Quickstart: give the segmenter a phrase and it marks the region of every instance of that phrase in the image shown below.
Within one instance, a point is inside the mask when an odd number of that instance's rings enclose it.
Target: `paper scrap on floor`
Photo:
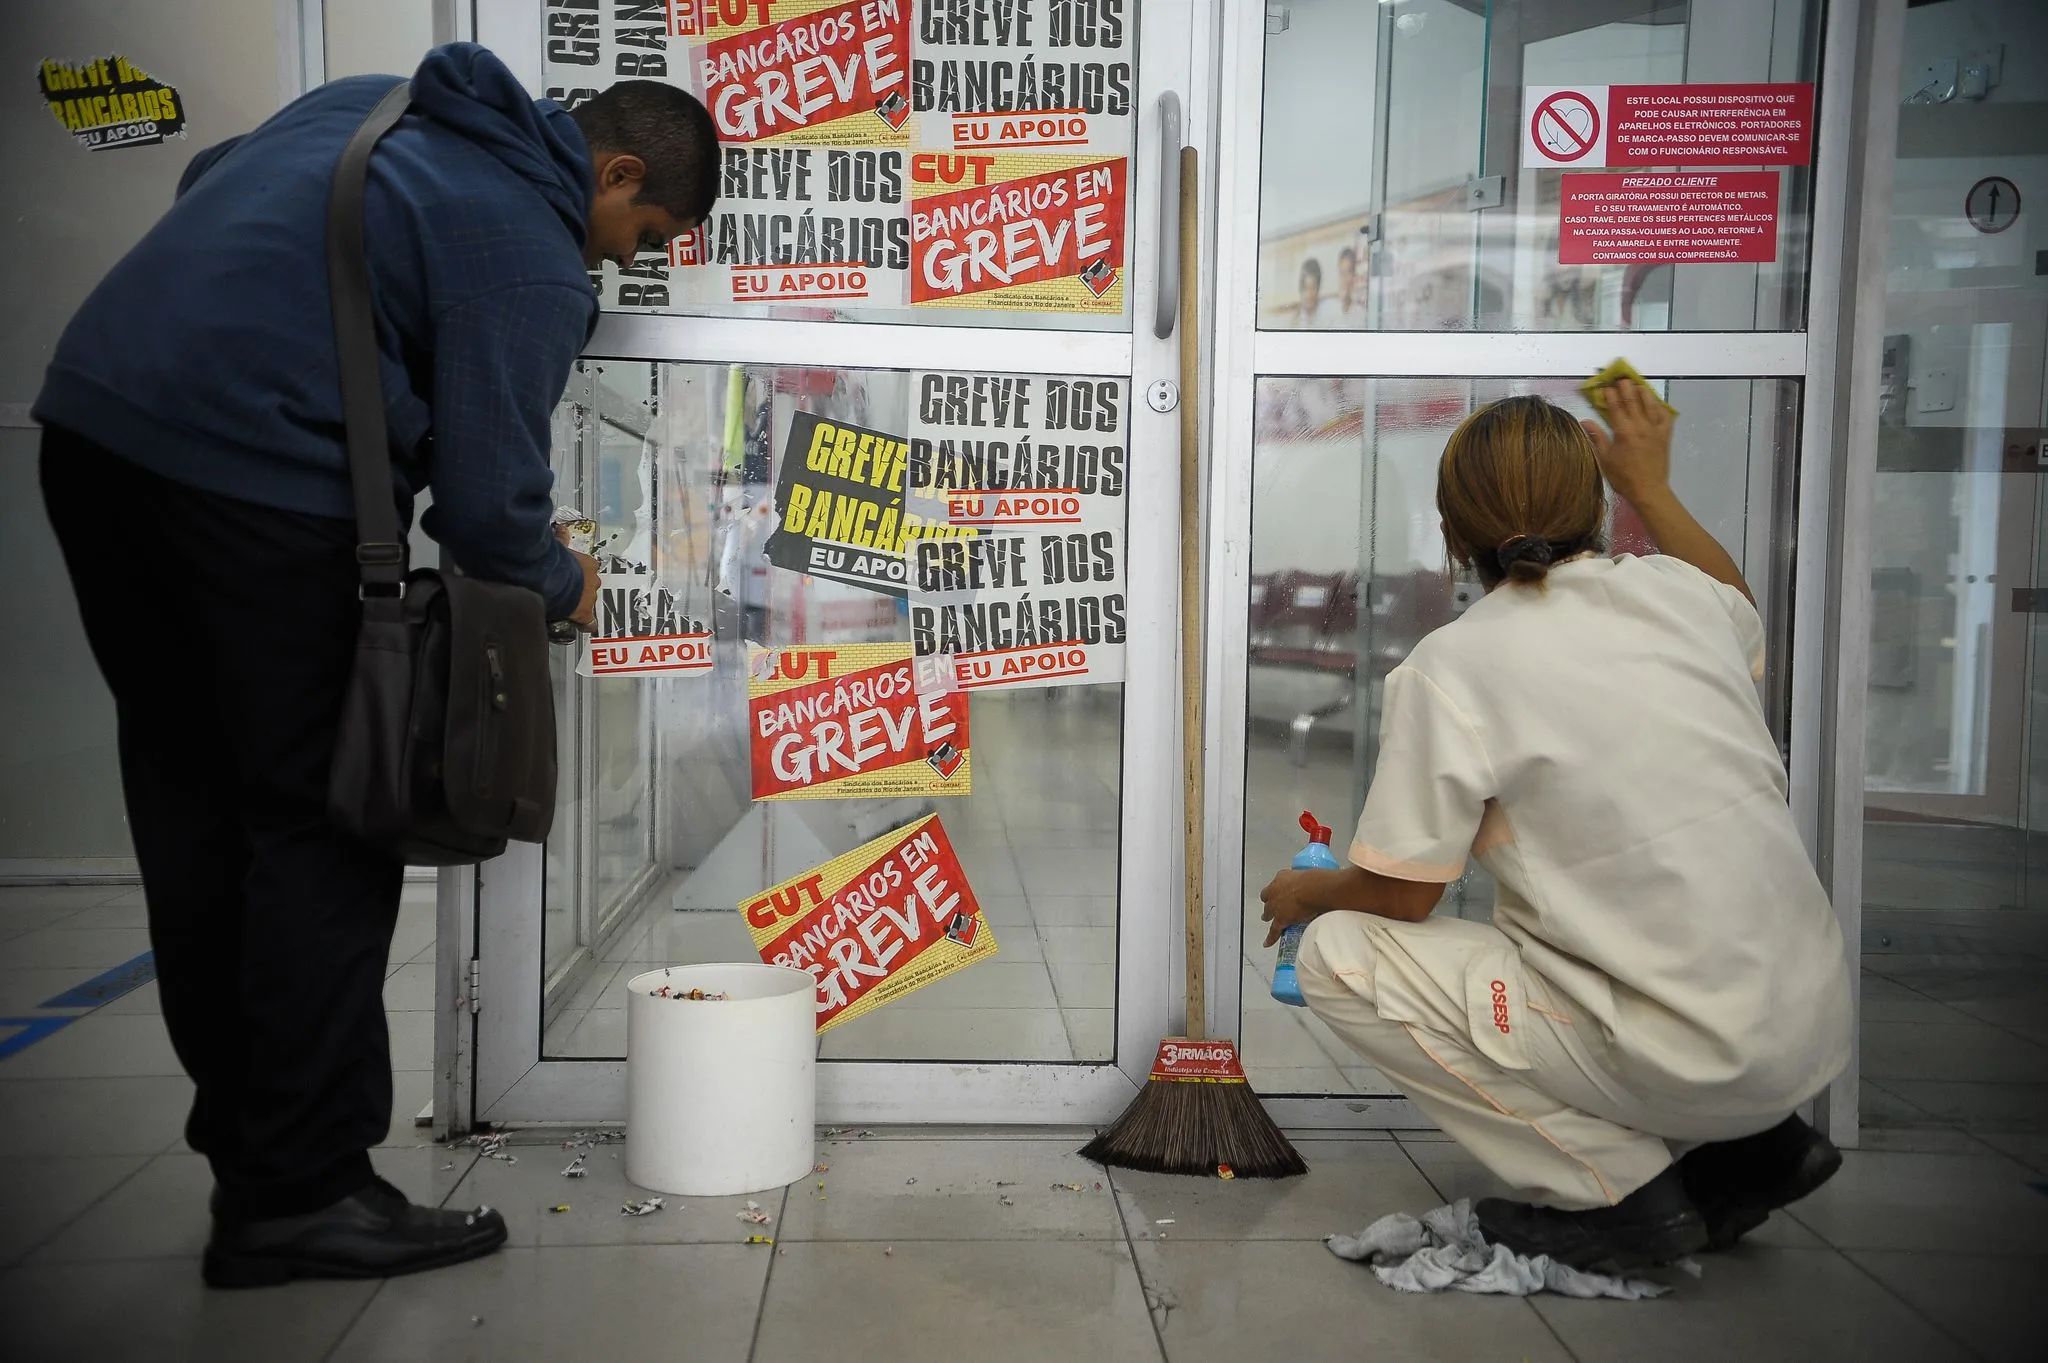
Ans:
[[[1572,1297],[1635,1300],[1664,1296],[1670,1287],[1653,1281],[1586,1272],[1554,1262],[1547,1256],[1519,1256],[1505,1246],[1486,1243],[1467,1198],[1415,1217],[1397,1213],[1382,1217],[1354,1236],[1327,1236],[1325,1245],[1342,1259],[1368,1262],[1380,1282],[1399,1291],[1426,1293],[1448,1291],[1526,1296],[1545,1290]]]

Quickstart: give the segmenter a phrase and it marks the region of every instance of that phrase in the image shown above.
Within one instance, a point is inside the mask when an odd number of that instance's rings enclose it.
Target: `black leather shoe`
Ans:
[[[467,1211],[415,1205],[387,1181],[380,1179],[322,1210],[298,1216],[250,1221],[216,1220],[203,1260],[203,1279],[213,1287],[233,1288],[278,1285],[296,1278],[383,1278],[446,1266],[489,1254],[503,1245],[508,1235],[502,1215],[486,1207]]]
[[[1709,1234],[1709,1250],[1723,1250],[1766,1221],[1772,1211],[1804,1198],[1822,1186],[1842,1166],[1842,1156],[1832,1142],[1795,1115],[1767,1131],[1733,1141],[1709,1143],[1690,1151],[1677,1164],[1687,1193],[1699,1209]]]
[[[1527,1256],[1546,1255],[1556,1262],[1590,1272],[1619,1274],[1652,1264],[1679,1260],[1706,1247],[1709,1238],[1699,1211],[1687,1196],[1675,1165],[1613,1206],[1570,1212],[1502,1199],[1482,1199],[1473,1210],[1486,1239]]]

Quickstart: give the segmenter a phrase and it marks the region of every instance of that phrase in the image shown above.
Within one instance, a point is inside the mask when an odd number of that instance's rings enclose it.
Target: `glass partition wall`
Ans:
[[[704,230],[597,279],[606,314],[555,422],[559,498],[594,517],[607,567],[674,619],[695,662],[665,675],[591,675],[588,660],[560,659],[564,799],[555,839],[481,869],[475,1114],[487,1120],[585,1119],[623,1111],[625,989],[644,968],[755,955],[746,906],[877,838],[938,816],[996,953],[820,1034],[825,1120],[1098,1121],[1120,1111],[1179,1017],[1174,441],[1180,401],[1199,402],[1204,430],[1210,1034],[1239,1036],[1253,1081],[1284,1119],[1309,1124],[1414,1125],[1420,1117],[1305,1015],[1271,1002],[1255,892],[1295,850],[1301,809],[1340,829],[1354,820],[1373,766],[1381,681],[1423,634],[1453,618],[1477,589],[1448,571],[1433,508],[1434,465],[1448,431],[1480,403],[1535,391],[1583,411],[1577,380],[1623,355],[1678,408],[1680,489],[1756,586],[1774,647],[1761,699],[1792,761],[1795,814],[1817,829],[1814,643],[1831,578],[1795,489],[1824,483],[1833,360],[1809,371],[1808,293],[1839,274],[1813,257],[1815,177],[1829,173],[1815,88],[1824,34],[1819,0],[1297,0],[1260,6],[1102,0],[989,40],[1060,74],[1080,104],[1043,119],[988,120],[1004,55],[980,50],[970,6],[865,6],[906,58],[907,84],[827,111],[826,127],[726,127],[719,210]],[[1000,394],[1030,384],[1034,446],[1120,445],[1125,475],[1122,663],[944,700],[972,736],[922,783],[795,799],[755,703],[804,658],[919,647],[917,593],[852,585],[828,557],[854,527],[804,518],[810,559],[770,550],[796,508],[782,480],[827,424],[903,439],[1003,441]],[[483,0],[478,31],[539,92],[572,102],[650,57],[606,12],[562,16],[558,34],[534,3]],[[688,54],[812,12],[794,2],[750,9],[732,34],[723,7],[674,7],[662,59],[693,88],[718,71]],[[1173,153],[1185,140],[1201,154],[1202,258],[1184,277],[1171,251]],[[1173,293],[1185,276],[1200,289],[1200,334],[1176,335]],[[1454,887],[1446,912],[1484,918],[1492,890],[1479,875]],[[1054,204],[1056,183],[1072,216],[1027,229],[994,218]],[[1175,391],[1180,345],[1200,346],[1203,392]],[[1084,392],[1117,436],[1069,430]],[[1072,144],[980,148],[988,134]],[[1616,547],[1652,548],[1621,514]],[[995,600],[984,581],[952,598],[963,607]]]
[[[1451,621],[1480,591],[1449,564],[1434,503],[1436,464],[1450,431],[1481,404],[1534,392],[1590,417],[1577,382],[1618,356],[1628,358],[1679,411],[1673,479],[1690,507],[1733,554],[1758,592],[1773,647],[1760,699],[1790,758],[1796,485],[1804,420],[1814,89],[1822,37],[1820,5],[1756,0],[1712,6],[1662,0],[1400,0],[1368,5],[1296,0],[1232,21],[1225,58],[1223,185],[1257,184],[1257,198],[1219,202],[1218,399],[1212,449],[1210,663],[1219,680],[1211,725],[1211,800],[1231,815],[1215,832],[1217,930],[1243,947],[1211,974],[1223,1026],[1237,1027],[1250,1079],[1291,1121],[1410,1125],[1421,1118],[1311,1014],[1275,1002],[1257,892],[1301,845],[1296,819],[1306,809],[1343,834],[1355,820],[1373,771],[1382,682],[1424,634]],[[1492,885],[1475,865],[1438,911],[1489,918]],[[1617,552],[1656,551],[1624,506],[1609,527]],[[1257,270],[1232,278],[1230,260],[1257,260]]]
[[[794,455],[783,441],[798,414],[887,429],[910,429],[912,392],[953,377],[899,371],[586,361],[558,427],[599,455],[577,503],[596,518],[602,567],[649,573],[680,617],[707,626],[713,666],[688,677],[564,677],[562,694],[579,722],[564,727],[565,771],[585,752],[562,817],[573,836],[553,838],[545,889],[547,920],[544,1059],[623,1058],[627,981],[658,966],[750,959],[757,952],[739,905],[761,891],[919,819],[937,813],[986,917],[996,956],[825,1033],[824,1058],[1100,1062],[1112,1059],[1124,686],[1089,682],[973,695],[966,704],[973,774],[969,793],[884,799],[754,800],[748,697],[748,649],[891,645],[908,638],[909,602],[836,581],[777,570],[761,552],[774,523],[756,508],[774,504],[771,473]],[[1121,454],[1125,396],[1122,383],[1052,379],[1105,399],[1094,433]]]
[[[2021,0],[1953,0],[1906,10],[1895,138],[1877,151],[1892,162],[1889,250],[1883,266],[1877,388],[1863,790],[1862,1093],[1865,1123],[1879,1127],[1951,1127],[2018,1156],[2039,1151],[2048,1120],[2048,709],[2043,708],[2043,612],[2048,610],[2048,522],[2044,522],[2043,438],[2048,412],[2048,220],[2028,201],[2048,160],[2041,77],[2009,54],[2042,50],[2048,15]],[[1969,80],[1944,75],[1951,56]]]

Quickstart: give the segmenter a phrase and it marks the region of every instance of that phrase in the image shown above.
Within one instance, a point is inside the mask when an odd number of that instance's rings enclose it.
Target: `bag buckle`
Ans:
[[[371,595],[404,598],[405,586],[402,574],[406,558],[406,546],[392,542],[365,542],[357,544],[355,556],[360,568],[365,570],[386,567],[396,570],[390,582],[375,582],[368,571],[364,572],[364,580],[359,585],[359,599],[368,599]]]

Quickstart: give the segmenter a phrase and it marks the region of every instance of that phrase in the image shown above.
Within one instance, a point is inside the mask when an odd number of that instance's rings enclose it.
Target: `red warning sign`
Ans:
[[[1559,264],[1768,263],[1776,259],[1780,175],[1775,170],[1697,174],[1572,174],[1562,180]]]
[[[1719,84],[1612,86],[1608,102],[1608,166],[1800,166],[1811,162],[1813,87],[1810,83]]]
[[[1800,166],[1811,162],[1813,127],[1813,87],[1810,83],[1525,86],[1522,166],[1538,168]]]

